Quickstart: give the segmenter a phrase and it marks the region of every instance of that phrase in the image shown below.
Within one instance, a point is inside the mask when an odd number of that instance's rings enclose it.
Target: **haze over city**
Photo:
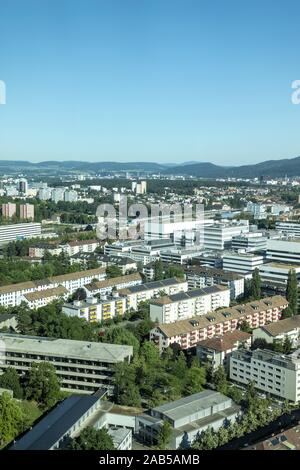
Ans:
[[[14,0],[1,4],[0,27],[1,56],[0,63],[0,77],[7,85],[7,104],[0,107],[0,158],[29,160],[148,161],[170,163],[201,161],[227,165],[254,163],[269,159],[290,158],[299,156],[300,107],[291,103],[291,85],[300,75],[295,49],[300,37],[298,22],[300,4],[295,1],[257,1],[247,3],[236,1],[200,2],[196,0],[141,0],[81,1],[54,1],[48,2]]]

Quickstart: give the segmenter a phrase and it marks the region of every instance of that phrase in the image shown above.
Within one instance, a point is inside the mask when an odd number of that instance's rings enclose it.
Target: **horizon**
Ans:
[[[1,6],[0,37],[2,48],[0,66],[0,80],[6,87],[5,105],[0,99],[0,159],[39,162],[47,161],[132,162],[149,162],[167,164],[180,164],[191,161],[226,166],[238,166],[288,158],[300,154],[297,136],[300,123],[300,108],[292,98],[292,85],[299,76],[292,45],[299,43],[300,35],[297,21],[300,5],[294,0],[283,7],[279,1],[266,0],[263,5],[257,0],[248,5],[242,5],[236,0],[231,0],[225,4],[220,0],[211,5],[195,0],[160,0],[102,1],[90,0],[88,6],[81,0],[71,1],[46,0],[42,2],[16,0]]]

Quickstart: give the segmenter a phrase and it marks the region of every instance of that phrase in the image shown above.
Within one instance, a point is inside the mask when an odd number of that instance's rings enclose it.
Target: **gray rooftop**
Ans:
[[[190,416],[198,411],[206,409],[229,400],[229,398],[222,394],[218,392],[210,390],[206,390],[201,392],[188,396],[172,402],[164,404],[153,409],[153,411],[160,413],[165,415],[174,421]]]
[[[123,361],[127,356],[132,356],[133,352],[132,346],[124,345],[118,345],[106,343],[82,341],[77,340],[61,339],[13,334],[0,333],[0,338],[5,344],[6,350],[15,352],[51,355],[59,357],[66,357],[92,360],[113,363]]]

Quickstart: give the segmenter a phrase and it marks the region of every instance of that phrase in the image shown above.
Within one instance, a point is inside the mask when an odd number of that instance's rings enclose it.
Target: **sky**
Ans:
[[[6,105],[0,105],[0,159],[40,161],[47,160],[120,161],[151,161],[170,163],[197,161],[228,165],[248,164],[271,159],[290,158],[300,155],[300,105],[291,104],[292,82],[300,78],[299,46],[300,42],[300,3],[296,0],[253,0],[246,2],[231,0],[139,0],[4,0],[0,2],[0,79],[6,83]]]

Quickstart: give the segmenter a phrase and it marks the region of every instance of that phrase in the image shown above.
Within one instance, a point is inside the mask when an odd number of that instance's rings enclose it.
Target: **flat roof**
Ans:
[[[111,363],[120,362],[125,358],[133,354],[133,350],[132,346],[97,342],[93,342],[74,340],[22,335],[16,334],[0,333],[0,338],[5,344],[7,350],[24,353],[46,354],[61,357],[67,357],[81,359],[86,359],[98,361],[102,361]]]
[[[156,299],[151,299],[149,304],[160,305],[171,304],[171,303],[185,300],[197,297],[208,295],[222,291],[229,291],[229,288],[227,286],[219,285],[213,285],[215,286],[210,286],[202,288],[197,289],[193,289],[186,292],[179,292],[179,293],[166,296]]]
[[[192,415],[198,411],[206,409],[215,405],[221,404],[230,399],[226,396],[218,392],[211,390],[207,390],[167,403],[157,407],[153,408],[153,411],[163,414],[168,417],[172,420],[175,421]]]
[[[60,403],[43,418],[29,431],[8,450],[48,450],[59,441],[80,418],[102,397],[94,395],[72,395]]]

